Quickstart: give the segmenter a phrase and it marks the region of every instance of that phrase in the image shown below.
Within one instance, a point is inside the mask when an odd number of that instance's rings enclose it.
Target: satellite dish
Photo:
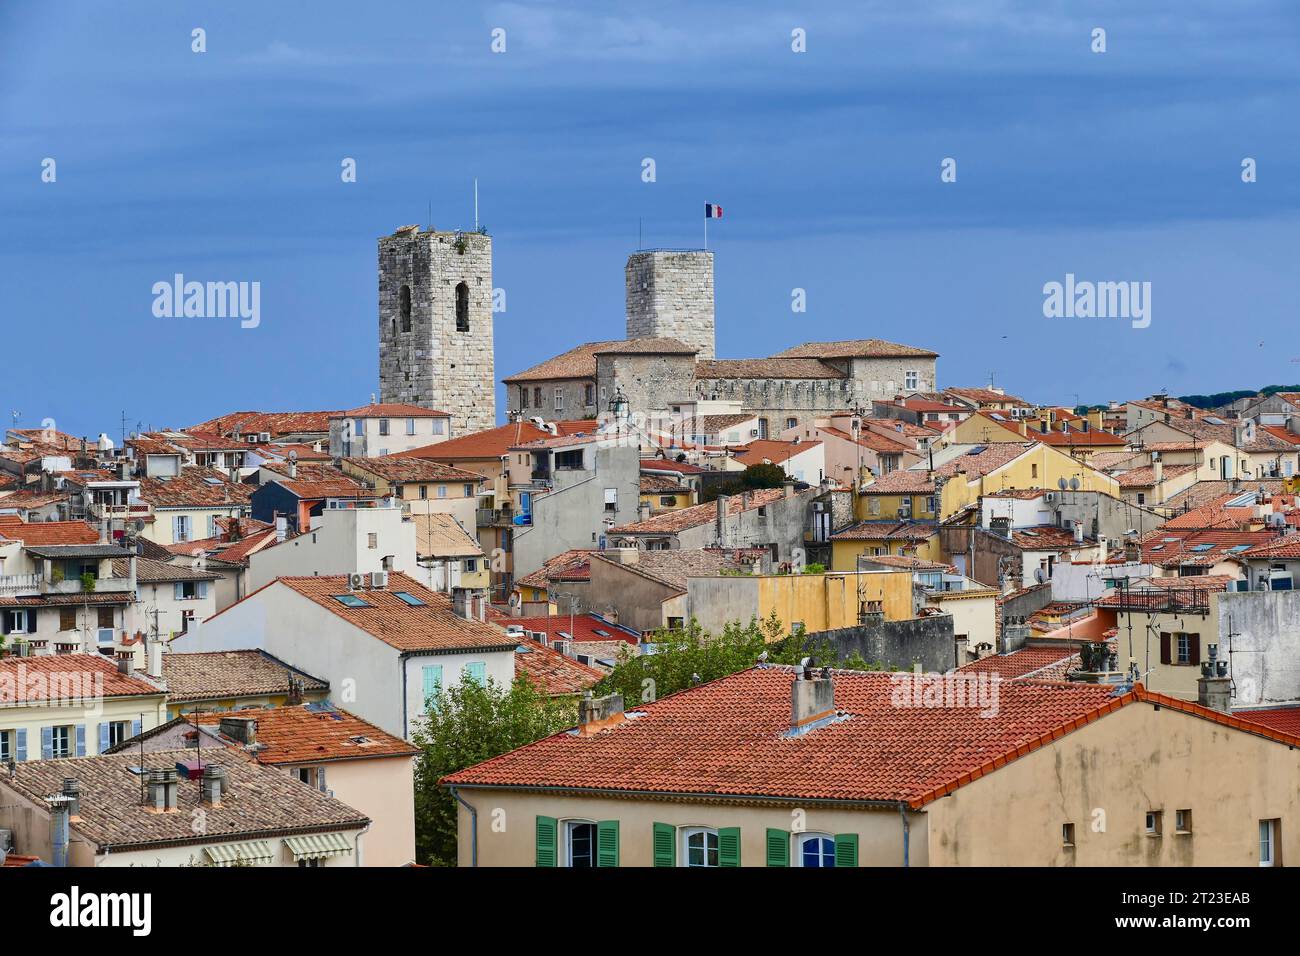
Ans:
[[[1069,482],[1070,490],[1077,491],[1080,486],[1080,480],[1076,477],[1072,477]]]
[[[298,453],[294,450],[290,450],[288,454],[288,459],[291,461],[296,461],[298,457]]]
[[[145,528],[145,523],[143,519],[136,519],[134,523],[134,528],[137,533],[143,532]]]
[[[1041,567],[1035,570],[1035,578],[1038,583],[1045,583],[1047,579],[1046,574],[1044,569]]]
[[[1063,477],[1058,480],[1058,487],[1062,490],[1066,490],[1067,486],[1067,480]]]

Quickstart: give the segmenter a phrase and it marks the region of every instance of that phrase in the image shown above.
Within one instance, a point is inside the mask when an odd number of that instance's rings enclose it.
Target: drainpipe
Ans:
[[[907,806],[904,802],[899,802],[898,807],[902,824],[903,844],[903,868],[910,868],[910,827],[907,815]]]
[[[478,867],[477,814],[477,810],[462,798],[456,786],[449,786],[449,791],[455,800],[469,811],[471,819],[471,867]]]

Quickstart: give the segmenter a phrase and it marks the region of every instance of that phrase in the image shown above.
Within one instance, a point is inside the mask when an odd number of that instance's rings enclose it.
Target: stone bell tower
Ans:
[[[415,405],[449,412],[453,437],[496,426],[493,336],[492,247],[489,235],[422,230],[417,226],[405,226],[378,241],[380,402]]]
[[[629,255],[625,269],[626,315],[627,338],[674,338],[698,349],[698,360],[712,360],[715,354],[715,329],[713,253],[705,250],[643,250]]]

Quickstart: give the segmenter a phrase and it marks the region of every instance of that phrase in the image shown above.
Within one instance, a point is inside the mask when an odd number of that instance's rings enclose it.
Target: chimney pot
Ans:
[[[624,721],[624,702],[621,694],[613,694],[595,699],[589,690],[579,702],[579,725],[578,729],[580,734],[590,734]]]
[[[829,669],[816,670],[800,666],[796,671],[791,694],[792,708],[790,729],[792,733],[800,733],[811,724],[835,714],[833,682]]]

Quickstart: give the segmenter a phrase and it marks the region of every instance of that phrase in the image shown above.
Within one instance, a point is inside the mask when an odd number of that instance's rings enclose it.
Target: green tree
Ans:
[[[489,678],[485,686],[469,679],[443,691],[414,732],[412,741],[421,751],[415,765],[415,803],[417,860],[428,865],[455,865],[457,857],[457,804],[446,788],[439,785],[439,780],[447,775],[574,726],[576,722],[576,704],[571,700],[545,698],[526,678],[517,679],[510,687],[504,687]]]
[[[787,477],[781,466],[767,463],[757,463],[747,467],[734,478],[725,482],[712,484],[701,493],[701,503],[712,501],[723,494],[730,495],[737,494],[750,490],[781,487]]]

